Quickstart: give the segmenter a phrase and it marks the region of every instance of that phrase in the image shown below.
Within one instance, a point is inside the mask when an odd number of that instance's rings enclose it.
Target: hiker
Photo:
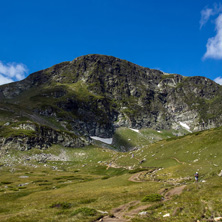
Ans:
[[[199,175],[197,171],[195,174],[195,181],[198,182],[198,179]]]

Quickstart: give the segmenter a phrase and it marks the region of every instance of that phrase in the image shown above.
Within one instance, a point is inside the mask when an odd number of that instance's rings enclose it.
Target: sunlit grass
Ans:
[[[221,186],[222,180],[218,175],[222,168],[221,158],[222,154],[221,128],[170,140],[165,140],[146,145],[141,149],[126,153],[121,153],[106,149],[93,146],[82,148],[65,148],[57,145],[45,150],[36,150],[22,151],[10,150],[7,155],[0,157],[1,166],[0,171],[0,221],[92,221],[102,216],[97,210],[110,212],[114,208],[131,201],[140,201],[146,196],[151,196],[163,190],[186,184],[186,188],[180,196],[173,196],[171,200],[164,202],[156,203],[147,209],[148,217],[143,219],[138,217],[132,221],[163,221],[163,215],[168,213],[172,216],[164,218],[164,221],[187,221],[222,216],[222,190]],[[141,183],[128,181],[133,174],[127,168],[135,169],[135,174],[145,169],[154,169],[154,173],[149,173],[143,178],[146,182]],[[43,154],[47,154],[55,156],[66,155],[66,161],[56,160],[37,161],[34,157]],[[194,183],[194,174],[197,170],[200,175],[200,183]],[[109,167],[111,163],[119,168]]]

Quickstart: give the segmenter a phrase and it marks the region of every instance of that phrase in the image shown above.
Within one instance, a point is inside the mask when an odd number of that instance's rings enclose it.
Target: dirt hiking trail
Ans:
[[[132,182],[143,182],[143,180],[141,180],[141,174],[145,173],[143,172],[138,172],[140,173],[133,174],[128,180]]]
[[[106,216],[102,218],[99,220],[97,221],[110,222],[115,222],[113,221],[120,222],[126,222],[131,221],[131,219],[139,214],[139,212],[143,211],[152,206],[152,203],[147,204],[142,206],[140,201],[133,201],[128,203],[127,203],[111,210],[110,215],[112,216]],[[187,185],[181,185],[183,186],[175,187],[169,190],[167,189],[160,190],[160,192],[159,193],[164,196],[163,202],[170,200],[174,195],[180,195],[183,191],[186,186]],[[141,173],[145,173],[143,172],[139,172],[130,177],[129,180],[135,182],[144,182],[140,180]]]

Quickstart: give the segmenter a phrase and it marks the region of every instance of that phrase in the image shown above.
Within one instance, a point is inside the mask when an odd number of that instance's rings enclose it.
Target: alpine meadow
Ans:
[[[222,221],[222,148],[222,86],[207,78],[199,76],[187,77],[177,74],[170,74],[159,70],[146,68],[116,57],[96,54],[91,54],[78,57],[70,62],[64,62],[31,74],[23,80],[0,86],[0,222],[64,221],[93,222],[97,221],[142,222],[161,222]],[[196,171],[200,175],[197,182],[194,177]]]

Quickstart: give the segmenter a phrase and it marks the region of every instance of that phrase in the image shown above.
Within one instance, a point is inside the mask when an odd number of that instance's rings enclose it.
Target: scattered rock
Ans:
[[[23,184],[19,184],[18,187],[22,187],[28,185],[30,183],[25,183]]]
[[[222,177],[222,169],[221,172],[217,175],[221,177]]]
[[[144,163],[146,160],[147,159],[144,159],[140,161],[140,164]]]
[[[29,176],[21,176],[18,178],[29,178]]]
[[[147,215],[149,213],[145,211],[140,212],[138,215],[143,216]]]
[[[106,211],[97,210],[99,213],[104,214],[108,214],[108,212]]]
[[[163,217],[169,217],[170,215],[170,213],[166,213],[168,214],[163,215]]]

